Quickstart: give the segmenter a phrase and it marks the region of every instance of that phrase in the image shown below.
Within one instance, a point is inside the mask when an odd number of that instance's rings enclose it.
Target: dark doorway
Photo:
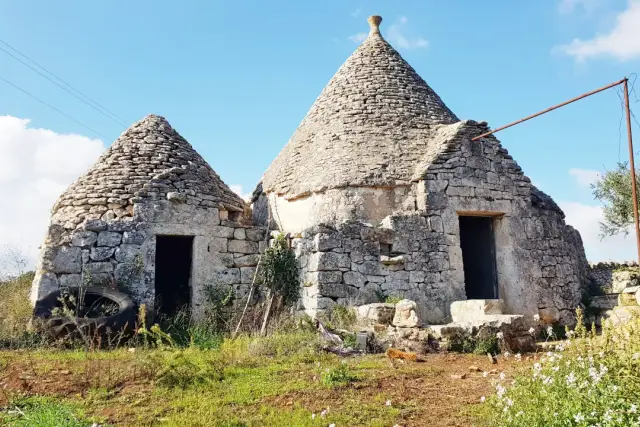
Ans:
[[[189,306],[191,297],[190,281],[192,261],[193,236],[156,236],[156,257],[155,286],[156,304],[155,311],[157,316],[173,316],[182,308]]]
[[[498,293],[495,254],[495,245],[493,229],[493,218],[476,216],[459,216],[460,238],[464,268],[465,288],[467,299],[498,299]]]

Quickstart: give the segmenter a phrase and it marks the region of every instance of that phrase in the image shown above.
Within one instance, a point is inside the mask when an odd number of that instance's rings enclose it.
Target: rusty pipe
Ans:
[[[546,109],[542,111],[506,125],[480,135],[475,137],[470,140],[476,141],[482,138],[490,135],[513,126],[526,121],[574,102],[592,95],[619,85],[624,83],[626,85],[627,78],[616,82],[590,92],[584,94],[562,103]]]

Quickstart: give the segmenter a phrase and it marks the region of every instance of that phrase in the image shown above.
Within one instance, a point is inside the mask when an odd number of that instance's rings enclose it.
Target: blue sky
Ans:
[[[342,0],[308,2],[280,1],[148,1],[67,2],[0,0],[0,38],[131,123],[150,113],[162,114],[203,156],[229,185],[240,185],[245,193],[251,191],[269,164],[285,144],[325,84],[357,46],[358,34],[368,31],[367,16],[377,14],[383,16],[382,33],[461,119],[487,120],[493,128],[640,71],[640,7],[637,0],[459,1],[388,1]],[[627,158],[625,129],[619,127],[622,112],[618,95],[612,90],[500,133],[498,137],[535,183],[570,210],[575,208],[577,221],[582,217],[580,207],[591,207],[590,215],[598,215],[587,183],[596,172]],[[0,114],[30,120],[25,126],[101,139],[108,146],[124,129],[0,51],[0,75],[101,133],[104,139],[0,81]],[[627,246],[616,257],[634,258],[635,249]]]

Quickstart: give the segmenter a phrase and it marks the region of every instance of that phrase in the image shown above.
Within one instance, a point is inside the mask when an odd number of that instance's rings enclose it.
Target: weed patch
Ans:
[[[346,386],[358,380],[358,377],[346,363],[340,363],[337,367],[327,368],[322,374],[322,384],[328,387],[333,387]]]

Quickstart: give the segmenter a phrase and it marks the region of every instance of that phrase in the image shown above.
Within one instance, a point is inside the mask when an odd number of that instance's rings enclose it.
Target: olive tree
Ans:
[[[603,203],[603,209],[604,221],[600,223],[600,234],[601,238],[612,236],[621,233],[627,235],[634,223],[632,188],[630,173],[630,168],[626,162],[620,162],[615,169],[605,172],[591,187],[595,198]],[[636,171],[636,187],[637,183],[638,170]]]

